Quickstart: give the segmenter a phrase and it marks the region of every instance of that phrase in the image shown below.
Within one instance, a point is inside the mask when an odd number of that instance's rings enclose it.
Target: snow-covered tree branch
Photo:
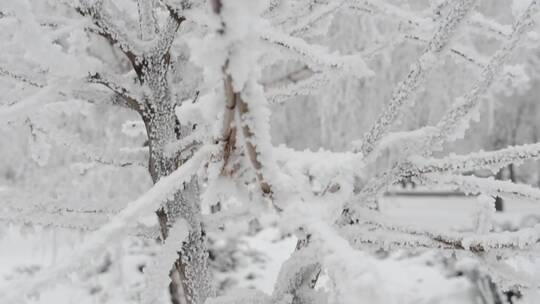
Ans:
[[[540,199],[537,161],[540,155],[534,87],[540,80],[538,65],[538,0],[516,0],[493,3],[471,0],[374,0],[82,0],[51,2],[4,0],[0,5],[0,80],[0,145],[4,147],[0,161],[0,225],[12,236],[29,227],[41,227],[27,234],[40,236],[54,230],[74,235],[69,256],[33,267],[17,269],[4,280],[0,263],[0,303],[64,302],[51,291],[67,285],[85,290],[88,299],[102,303],[164,303],[183,304],[234,303],[326,304],[381,303],[443,303],[445,296],[457,303],[503,303],[502,292],[510,299],[511,291],[534,304],[539,274],[526,269],[538,264],[540,221],[532,211]],[[514,123],[510,142],[487,147],[482,140],[492,136],[496,107],[506,108],[503,118]],[[432,279],[449,288],[438,293],[417,285]],[[445,223],[446,211],[460,208],[459,225]],[[503,199],[514,213],[499,215],[494,206]],[[514,166],[525,165],[537,171],[516,177]],[[398,189],[397,184],[418,186],[420,190]],[[504,170],[509,170],[510,180],[503,180]]]

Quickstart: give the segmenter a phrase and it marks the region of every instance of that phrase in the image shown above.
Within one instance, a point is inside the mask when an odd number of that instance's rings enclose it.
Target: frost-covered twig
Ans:
[[[483,68],[485,65],[483,58],[479,58],[474,54],[470,54],[467,50],[459,48],[460,47],[450,47],[449,50],[451,54],[461,58],[472,64],[477,67]],[[416,35],[405,35],[405,38],[423,43],[428,43],[428,40]]]
[[[155,34],[159,32],[157,19],[155,15],[154,8],[156,4],[156,0],[137,0],[137,5],[139,18],[140,34],[140,38],[143,40],[151,40]]]
[[[33,208],[26,207],[22,208],[15,205],[15,207],[8,206],[1,208],[2,212],[0,214],[0,222],[18,224],[27,224],[46,227],[51,227],[69,229],[84,231],[90,231],[98,229],[102,224],[106,222],[111,214],[104,213],[97,210],[94,212],[87,211],[83,212],[60,210],[55,211],[46,209],[47,206],[37,206]],[[3,202],[10,205],[14,205],[12,202]]]
[[[142,297],[143,303],[153,304],[162,303],[163,298],[166,288],[169,286],[170,282],[169,274],[171,269],[171,265],[178,259],[178,252],[180,252],[182,243],[187,239],[189,229],[188,228],[185,221],[177,221],[170,230],[170,237],[167,238],[157,254],[153,258],[151,262],[143,270],[147,282]]]
[[[278,302],[291,296],[293,303],[311,303],[310,300],[313,296],[315,284],[321,271],[321,266],[318,259],[320,258],[316,252],[317,248],[314,246],[309,246],[309,236],[307,236],[304,243],[298,241],[296,249],[286,261],[282,263],[277,279],[272,296],[274,301]]]
[[[103,7],[103,0],[82,0],[80,4],[75,9],[82,15],[91,17],[94,24],[97,28],[97,32],[106,39],[113,45],[117,45],[135,67],[138,63],[138,53],[136,50],[135,43],[126,35],[119,30],[112,22],[113,18],[107,13]]]
[[[100,84],[108,88],[118,95],[124,99],[128,107],[140,113],[144,112],[145,106],[142,102],[143,98],[141,96],[137,96],[132,92],[130,92],[127,88],[123,87],[109,77],[106,77],[99,73],[95,73],[88,76],[87,80],[91,83]]]
[[[33,80],[32,80],[26,76],[19,74],[13,72],[8,70],[1,66],[0,67],[0,75],[6,76],[16,80],[20,82],[25,83],[31,86],[38,88],[42,88],[45,86],[44,85]]]
[[[503,149],[492,151],[483,151],[462,155],[452,155],[442,158],[426,158],[415,156],[408,158],[417,169],[419,173],[446,172],[463,172],[472,171],[480,169],[488,169],[495,173],[504,167],[510,164],[520,164],[527,160],[536,160],[540,158],[540,143],[511,146]]]
[[[420,228],[413,225],[402,225],[394,223],[376,212],[364,209],[360,217],[357,219],[361,225],[366,225],[378,228],[389,232],[390,240],[394,237],[391,232],[399,232],[404,234],[413,236],[413,240],[419,238],[426,238],[432,241],[430,246],[427,242],[426,247],[432,246],[435,248],[451,248],[461,250],[466,250],[475,253],[483,253],[488,251],[501,249],[524,250],[536,245],[540,240],[540,224],[532,228],[527,228],[514,232],[493,232],[484,234],[480,234],[469,232],[446,232]],[[382,234],[378,237],[384,242],[385,234]],[[406,237],[402,239],[406,242]]]
[[[285,74],[264,82],[261,84],[267,88],[271,88],[278,85],[285,83],[290,83],[288,82],[296,83],[305,79],[309,77],[313,73],[307,66],[303,65],[303,66],[299,68]]]
[[[386,1],[362,0],[349,0],[349,8],[355,11],[365,12],[376,15],[381,15],[390,18],[394,20],[401,20],[408,24],[418,26],[432,23],[430,19],[426,17],[420,16],[414,12],[403,9]]]
[[[99,253],[111,242],[120,237],[125,230],[139,221],[141,216],[147,216],[152,213],[167,199],[173,195],[178,189],[191,180],[192,175],[196,174],[201,165],[208,160],[210,154],[215,152],[215,146],[207,146],[202,148],[189,160],[178,169],[168,176],[161,179],[147,192],[142,196],[129,204],[106,224],[98,230],[90,234],[86,237],[84,242],[67,260],[63,260],[61,264],[55,265],[40,272],[30,279],[27,279],[23,282],[15,282],[3,288],[0,294],[0,302],[17,304],[24,303],[23,299],[27,293],[34,292],[48,285],[54,284],[67,275],[71,271],[84,266],[85,262],[90,255]]]
[[[504,64],[509,58],[516,47],[532,21],[532,17],[536,12],[538,8],[537,0],[533,0],[513,26],[511,34],[500,49],[492,56],[482,72],[479,80],[475,83],[470,91],[461,98],[459,98],[436,126],[440,131],[440,135],[432,139],[432,142],[435,146],[446,140],[454,140],[461,137],[467,128],[470,120],[477,115],[479,105],[481,96],[485,94],[502,70]]]
[[[481,178],[473,176],[466,176],[447,174],[425,174],[421,176],[421,180],[429,184],[444,185],[450,185],[457,188],[467,194],[486,194],[494,197],[499,196],[514,199],[536,201],[540,201],[540,189],[523,184],[517,184],[512,182],[496,180],[491,177],[485,178]]]
[[[283,102],[294,97],[307,95],[314,94],[319,90],[323,89],[325,84],[331,79],[331,72],[319,72],[311,76],[306,79],[290,84],[280,87],[271,88],[267,90],[266,95],[271,103],[278,104]]]
[[[532,21],[532,17],[536,11],[538,7],[537,1],[533,0],[518,20],[514,24],[512,34],[504,44],[490,59],[488,63],[484,68],[479,79],[475,83],[470,91],[456,101],[435,127],[438,131],[429,133],[427,138],[419,138],[417,142],[424,155],[429,155],[432,151],[437,149],[446,141],[452,141],[462,136],[469,124],[469,122],[477,113],[481,96],[485,94],[500,72],[513,51],[517,46],[519,41]],[[415,169],[413,165],[407,161],[395,164],[389,171],[383,173],[369,181],[363,188],[359,194],[360,200],[369,203],[373,203],[386,187],[406,177],[414,176]]]
[[[223,5],[227,5],[234,13],[253,14],[245,11],[249,5],[245,3],[232,4],[228,2],[224,4],[219,0],[212,2],[214,13],[222,19],[222,28],[217,30],[217,35],[226,38],[230,31],[234,34],[241,33],[237,40],[228,41],[225,46],[231,53],[226,57],[222,67],[222,71],[224,82],[225,106],[221,136],[222,136],[224,160],[228,160],[236,145],[237,136],[236,131],[242,131],[243,144],[246,155],[253,170],[263,196],[272,198],[273,190],[269,180],[269,167],[271,163],[264,159],[263,153],[268,153],[271,149],[269,119],[270,115],[262,86],[254,76],[259,74],[259,68],[255,66],[249,67],[245,70],[233,64],[244,64],[240,58],[242,53],[230,51],[246,43],[254,43],[254,36],[241,30],[238,26],[257,26],[257,17],[242,16],[244,24],[239,25],[237,20],[232,20],[230,14],[224,15],[222,9]],[[253,52],[254,57],[258,53]],[[233,114],[235,110],[238,115]]]
[[[364,134],[362,143],[358,152],[367,155],[372,152],[375,146],[387,132],[389,127],[395,122],[402,108],[408,101],[416,91],[428,72],[433,66],[435,61],[440,57],[460,23],[464,20],[471,9],[472,9],[476,1],[470,0],[460,0],[453,4],[452,10],[434,34],[427,47],[417,61],[412,64],[405,80],[399,83],[395,90],[393,91],[391,100],[382,113],[376,120],[370,129]]]
[[[337,70],[359,78],[372,76],[373,72],[368,67],[360,55],[353,55],[343,56],[336,53],[330,54],[325,47],[309,44],[304,40],[300,38],[289,36],[274,30],[267,30],[261,33],[261,38],[266,41],[279,46],[294,55],[308,66],[312,71],[323,71],[329,69]]]
[[[39,132],[47,137],[56,144],[64,147],[76,155],[84,157],[89,161],[108,166],[112,166],[121,168],[133,166],[147,167],[145,163],[140,161],[130,160],[119,161],[116,159],[112,159],[104,154],[104,152],[92,146],[84,144],[77,136],[58,129],[53,131],[45,128],[45,127],[36,123],[36,121],[30,121],[32,129],[33,127],[33,132]]]
[[[179,9],[184,10],[190,7],[190,1],[181,1],[182,7],[180,8],[175,8],[167,4],[165,4],[169,12],[169,17],[166,24],[162,30],[158,38],[157,42],[153,48],[152,52],[156,54],[160,58],[165,57],[165,60],[170,60],[170,55],[168,54],[174,40],[176,34],[181,24],[185,21],[185,17],[180,14]]]
[[[420,29],[424,27],[430,28],[433,22],[433,18],[430,16],[424,16],[412,11],[406,10],[385,1],[359,0],[349,0],[349,6],[351,9],[375,15],[383,16],[395,20],[400,20],[407,24],[408,24]],[[506,39],[511,33],[511,28],[488,18],[479,12],[474,12],[466,22],[468,26],[468,29],[477,31],[481,30],[483,35],[487,35],[499,39]],[[445,1],[446,6],[450,5],[454,1]]]
[[[337,0],[335,1],[330,1],[316,8],[309,14],[304,18],[302,18],[293,25],[295,26],[288,27],[287,30],[290,34],[296,36],[300,35],[311,28],[314,24],[323,19],[336,14],[334,13],[341,8],[346,4],[347,0]]]
[[[239,98],[239,94],[234,92],[232,85],[232,79],[230,75],[225,75],[224,84],[224,90],[226,101],[225,99],[226,104],[224,108],[223,121],[221,136],[220,140],[223,144],[223,161],[222,174],[225,173],[224,171],[228,165],[231,154],[234,150],[236,145],[236,127],[235,116],[237,104]]]

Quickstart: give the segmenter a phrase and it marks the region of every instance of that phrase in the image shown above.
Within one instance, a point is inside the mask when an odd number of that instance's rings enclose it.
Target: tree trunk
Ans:
[[[190,229],[187,240],[183,242],[177,261],[172,266],[170,274],[171,282],[169,288],[172,304],[202,304],[211,293],[211,287],[208,268],[208,255],[206,245],[206,237],[201,218],[198,181],[195,176],[190,182],[184,183],[182,188],[175,193],[173,198],[165,202],[164,207],[156,211],[160,226],[162,238],[166,240],[170,228],[179,217],[185,219]],[[167,176],[180,167],[191,155],[170,155],[167,151],[167,145],[186,135],[181,133],[181,128],[174,111],[174,106],[171,100],[169,85],[166,77],[167,67],[163,62],[152,62],[146,65],[144,70],[145,82],[149,87],[151,94],[145,98],[149,109],[143,116],[148,136],[149,148],[149,171],[154,183]]]
[[[184,183],[182,189],[175,193],[174,198],[166,202],[164,207],[156,211],[160,225],[162,238],[166,240],[170,228],[179,217],[185,219],[189,226],[190,231],[187,239],[182,245],[182,249],[177,260],[174,264],[170,274],[171,280],[170,291],[172,304],[202,304],[211,291],[209,279],[205,231],[201,221],[198,180],[194,178],[188,183]],[[166,157],[163,153],[151,153],[150,161],[151,175],[156,177],[154,182],[176,170],[181,163],[175,158]],[[151,146],[157,141],[151,138],[150,144]]]
[[[508,166],[509,178],[511,181],[511,182],[515,183],[516,181],[515,169],[514,164],[509,164]]]
[[[496,196],[495,199],[495,208],[496,212],[502,212],[504,208],[504,205],[502,197],[498,196]],[[503,168],[496,174],[495,179],[499,180],[503,180],[503,178],[504,168]]]

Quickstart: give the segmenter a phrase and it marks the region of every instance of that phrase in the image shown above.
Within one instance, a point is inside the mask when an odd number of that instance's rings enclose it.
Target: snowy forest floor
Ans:
[[[148,259],[149,253],[141,251],[140,243],[133,239],[110,256],[112,261],[94,262],[113,268],[103,272],[99,277],[73,284],[55,287],[42,294],[36,303],[49,303],[47,299],[55,299],[55,304],[126,303],[138,303],[134,294],[144,286],[139,269]],[[398,303],[439,303],[444,304],[471,303],[470,283],[464,277],[450,277],[434,251],[411,255],[407,252],[400,251],[390,254],[389,259],[395,261],[389,273],[392,277],[394,291],[401,299]],[[30,276],[42,267],[61,262],[81,240],[82,234],[71,231],[56,230],[52,231],[35,228],[23,228],[12,226],[0,232],[0,287],[9,281]],[[390,217],[395,224],[413,224],[418,227],[431,227],[448,230],[472,230],[474,220],[475,196],[449,195],[444,196],[439,193],[427,193],[415,190],[404,193],[398,192],[392,195],[386,195],[380,205],[382,212]],[[217,281],[224,282],[230,287],[256,288],[270,294],[282,262],[290,255],[296,244],[296,239],[292,236],[284,236],[275,228],[270,226],[251,236],[246,236],[238,243],[237,252],[231,253],[235,262],[234,272],[215,273]],[[505,210],[496,214],[494,219],[496,227],[504,227],[504,230],[511,230],[515,227],[523,227],[540,222],[540,205],[532,203],[505,201]],[[531,273],[540,273],[540,263],[531,264]],[[112,290],[102,291],[100,286],[115,286]],[[319,281],[319,287],[324,288],[324,274]],[[529,300],[525,298],[522,303],[534,303],[534,299]],[[62,294],[63,301],[58,303],[58,293]],[[121,262],[115,262],[115,257],[122,256]],[[89,296],[89,292],[100,296]]]

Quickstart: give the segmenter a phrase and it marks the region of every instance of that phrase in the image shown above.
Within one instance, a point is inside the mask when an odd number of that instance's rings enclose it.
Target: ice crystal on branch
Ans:
[[[403,266],[399,259],[379,259],[371,254],[372,249],[393,253],[398,249],[451,252],[461,262],[465,256],[497,270],[513,267],[512,255],[523,257],[538,247],[540,227],[537,223],[509,231],[500,230],[494,208],[495,199],[540,202],[540,191],[536,187],[471,175],[485,169],[496,175],[501,169],[539,159],[540,143],[510,143],[467,154],[449,154],[446,145],[473,135],[467,132],[488,106],[482,101],[495,99],[498,91],[515,94],[528,90],[536,79],[529,67],[511,56],[537,48],[538,41],[534,26],[539,3],[535,0],[514,1],[507,15],[512,26],[489,17],[475,0],[431,1],[429,7],[418,1],[303,0],[113,1],[104,0],[48,3],[8,0],[0,3],[0,23],[8,29],[0,34],[5,43],[0,46],[0,90],[5,98],[0,105],[0,127],[26,137],[22,149],[39,165],[5,175],[13,189],[0,192],[4,204],[0,221],[83,230],[87,233],[71,257],[37,271],[32,276],[2,287],[0,303],[25,303],[28,295],[42,292],[76,274],[83,282],[94,265],[85,265],[87,259],[103,254],[127,236],[156,239],[153,256],[139,269],[146,289],[133,292],[146,303],[158,303],[167,295],[173,303],[317,303],[401,303],[402,295],[413,288],[409,279],[393,276],[393,268]],[[283,234],[295,236],[297,244],[287,261],[281,261],[276,283],[268,291],[216,288],[214,266],[222,240],[242,240],[242,234],[255,234],[268,215]],[[391,186],[407,181],[429,187],[449,187],[470,195],[480,194],[469,218],[471,228],[461,229],[395,220],[380,201]],[[296,150],[272,137],[281,130],[282,142],[297,144],[291,139],[312,143],[329,136],[331,142],[355,140],[352,149],[337,147]],[[494,271],[507,286],[537,287],[532,279],[519,280],[509,271]],[[6,162],[25,154],[6,150]],[[517,111],[516,125],[533,106]],[[317,129],[307,121],[317,121]]]

